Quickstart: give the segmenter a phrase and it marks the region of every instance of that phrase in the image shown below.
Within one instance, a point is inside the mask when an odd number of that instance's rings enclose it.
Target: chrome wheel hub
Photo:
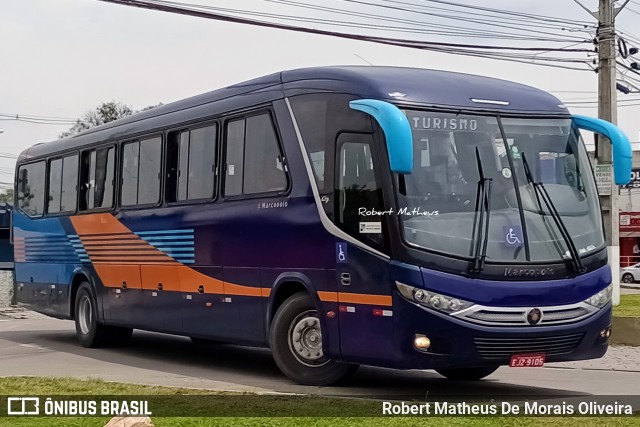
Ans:
[[[79,300],[78,320],[80,327],[82,333],[86,335],[90,332],[90,327],[92,320],[92,310],[90,298],[85,295]]]
[[[320,322],[315,312],[309,311],[301,314],[295,318],[291,325],[289,332],[289,346],[294,356],[302,363],[308,365],[317,366],[328,362],[324,357],[322,346],[322,336]]]

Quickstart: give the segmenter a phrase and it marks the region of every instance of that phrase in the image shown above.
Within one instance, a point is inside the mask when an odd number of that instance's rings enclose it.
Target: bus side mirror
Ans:
[[[616,185],[624,185],[629,184],[632,170],[632,154],[631,143],[625,134],[616,126],[611,123],[601,119],[583,116],[573,115],[573,121],[578,128],[597,133],[609,139],[612,145],[612,154],[614,174],[614,180]]]
[[[350,100],[349,105],[351,109],[362,111],[374,117],[383,130],[385,136],[391,172],[403,174],[411,174],[413,167],[413,139],[411,127],[405,114],[393,104],[383,101],[370,99]]]

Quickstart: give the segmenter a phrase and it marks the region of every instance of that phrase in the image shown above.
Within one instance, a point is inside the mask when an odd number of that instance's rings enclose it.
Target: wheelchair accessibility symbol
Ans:
[[[336,262],[339,263],[346,263],[347,261],[347,244],[344,242],[339,242],[341,243],[336,243]]]
[[[507,246],[512,247],[516,247],[522,245],[522,232],[520,227],[516,226],[504,226],[503,229],[505,238],[505,242]]]

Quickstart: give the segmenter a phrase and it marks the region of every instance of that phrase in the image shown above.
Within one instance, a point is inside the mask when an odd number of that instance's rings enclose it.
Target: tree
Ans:
[[[14,196],[14,190],[12,189],[5,189],[7,190],[2,190],[0,193],[0,203],[7,203],[12,205],[13,204]]]
[[[64,138],[72,136],[92,128],[98,126],[126,117],[138,112],[131,109],[131,107],[120,102],[111,101],[100,104],[95,110],[86,112],[69,130],[60,134],[59,137]],[[139,111],[145,111],[156,107],[162,105],[160,102],[159,104],[146,107]]]

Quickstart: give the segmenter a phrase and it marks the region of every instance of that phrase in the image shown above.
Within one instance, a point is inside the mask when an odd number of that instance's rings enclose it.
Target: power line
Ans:
[[[547,17],[536,18],[535,16],[529,15],[525,17],[518,15],[513,15],[519,13],[505,10],[497,9],[491,12],[484,12],[476,10],[470,11],[461,10],[429,5],[423,5],[394,0],[379,0],[386,3],[399,4],[423,9],[450,12],[461,14],[470,15],[474,17],[484,17],[494,19],[498,18],[503,19],[507,22],[523,22],[527,25],[541,26],[545,26],[549,28],[556,28],[566,30],[570,27],[574,27],[572,30],[591,28],[595,29],[597,27],[591,23],[584,21],[575,21],[568,19],[557,20],[557,18]],[[468,7],[468,5],[459,4],[454,7],[462,8]],[[535,25],[531,20],[538,21]],[[508,18],[508,20],[505,19],[505,14]]]
[[[35,124],[56,125],[61,125],[68,126],[77,123],[78,120],[55,117],[36,116],[15,114],[0,113],[0,121],[17,121]]]
[[[524,12],[508,11],[500,9],[494,9],[486,7],[462,4],[457,3],[443,0],[424,0],[424,1],[432,3],[444,4],[462,8],[466,8],[490,12],[501,13],[508,15],[516,16],[533,19],[541,20],[549,22],[558,22],[563,23],[569,21],[575,23],[579,23],[587,25],[591,25],[588,21],[572,20],[561,20],[556,17],[541,15],[525,13]]]
[[[413,13],[461,21],[471,22],[483,25],[495,25],[494,23],[483,20],[457,16],[450,16],[429,12],[411,10],[403,7],[385,5],[375,4],[359,0],[340,0],[342,1],[357,4],[372,6],[394,10],[405,12],[411,12]],[[536,26],[534,24],[527,27],[519,26],[521,27],[516,26],[512,23],[508,24],[503,20],[500,28],[505,28],[545,35],[557,35],[557,33],[553,33],[546,31],[533,30],[529,28]],[[294,4],[297,2],[293,2],[284,0],[263,0],[265,1],[289,4]]]
[[[344,38],[361,41],[367,41],[396,46],[469,56],[473,56],[527,63],[532,64],[535,60],[536,65],[546,65],[585,71],[589,68],[579,68],[556,64],[560,63],[570,63],[588,65],[589,61],[585,59],[541,56],[540,54],[546,52],[561,53],[593,53],[588,49],[535,47],[501,46],[492,46],[472,44],[448,43],[389,38],[369,36],[302,27],[279,23],[251,19],[240,16],[232,16],[223,14],[201,9],[194,10],[180,3],[154,0],[100,0],[106,2],[161,11],[205,18],[227,22],[245,24],[269,28],[278,29]]]

